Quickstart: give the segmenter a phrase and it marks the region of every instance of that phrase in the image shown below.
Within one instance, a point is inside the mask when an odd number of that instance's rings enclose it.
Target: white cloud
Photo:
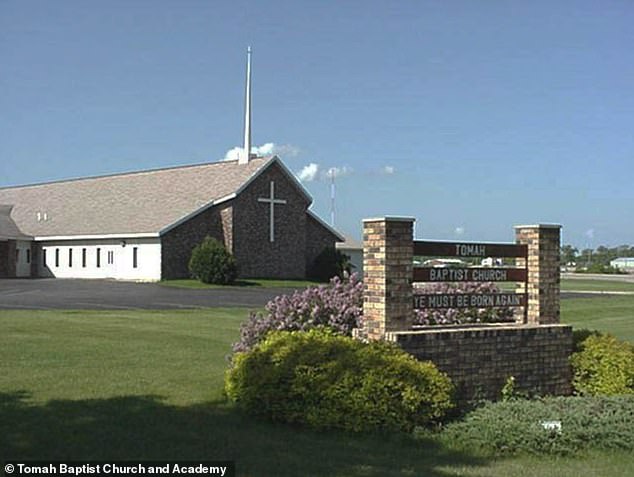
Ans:
[[[341,167],[332,167],[327,170],[324,174],[324,178],[328,178],[327,179],[344,177],[352,174],[353,169],[346,166]]]
[[[285,144],[279,145],[272,142],[268,142],[259,146],[251,146],[251,153],[260,156],[264,156],[277,155],[283,157],[297,157],[301,152],[299,148],[290,144]],[[238,159],[240,154],[244,149],[241,147],[235,147],[227,151],[223,160],[228,161]]]
[[[311,182],[316,179],[319,169],[319,165],[315,163],[310,163],[301,170],[297,175],[300,181],[305,182]]]
[[[387,165],[383,167],[380,172],[383,174],[387,175],[391,175],[395,173],[395,169],[393,166]]]
[[[293,157],[297,157],[301,152],[300,148],[296,146],[289,144],[280,144],[268,143],[264,146],[271,144],[270,152],[260,152],[264,155],[270,154],[278,155],[284,158]]]
[[[462,226],[457,226],[454,230],[455,235],[460,236],[464,235],[465,231],[465,228]]]
[[[226,152],[225,156],[223,160],[226,161],[238,160],[240,154],[243,150],[243,148],[239,147],[234,147]]]
[[[265,156],[274,154],[274,149],[275,151],[276,146],[274,143],[270,142],[259,146],[252,146],[252,153],[257,155],[260,156]]]
[[[584,235],[589,239],[591,240],[594,238],[595,230],[593,229],[588,229],[585,233]]]

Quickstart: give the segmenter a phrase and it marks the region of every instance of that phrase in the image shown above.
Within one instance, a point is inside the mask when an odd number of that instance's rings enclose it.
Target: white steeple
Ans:
[[[251,47],[249,46],[247,50],[247,59],[246,82],[245,105],[244,139],[243,147],[243,151],[240,153],[238,163],[241,164],[247,164],[250,158],[251,144]]]

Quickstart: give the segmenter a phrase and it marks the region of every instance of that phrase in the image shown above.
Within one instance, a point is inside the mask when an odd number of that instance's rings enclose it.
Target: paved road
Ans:
[[[292,289],[245,287],[200,290],[168,287],[154,283],[139,283],[103,280],[49,279],[0,279],[0,309],[170,309],[209,307],[261,307],[276,295],[292,293]]]

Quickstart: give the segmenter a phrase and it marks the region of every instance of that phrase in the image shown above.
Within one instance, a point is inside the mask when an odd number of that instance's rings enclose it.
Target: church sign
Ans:
[[[499,282],[512,281],[520,282],[526,281],[527,273],[525,268],[464,268],[442,267],[424,267],[420,268],[414,268],[414,282]]]
[[[457,257],[469,258],[470,257],[482,258],[491,257],[504,258],[521,257],[526,258],[528,251],[527,245],[523,244],[476,243],[439,242],[433,241],[414,241],[414,256],[434,256]]]
[[[526,305],[525,294],[509,293],[464,294],[457,293],[452,294],[434,294],[414,295],[414,308],[419,309],[467,308],[517,307]]]
[[[477,267],[464,268],[444,267],[423,267],[413,269],[413,282],[524,282],[526,287],[528,276],[527,268],[497,267],[493,268]],[[495,243],[473,243],[418,241],[413,241],[414,256],[435,256],[473,258],[527,258],[528,250],[527,245]],[[414,309],[480,308],[513,307],[524,307],[526,312],[527,300],[526,293],[483,293],[479,294],[449,293],[439,293],[435,294],[414,294]]]

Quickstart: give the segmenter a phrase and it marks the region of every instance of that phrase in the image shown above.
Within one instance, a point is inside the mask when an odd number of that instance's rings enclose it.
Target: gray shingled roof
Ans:
[[[277,161],[277,157],[253,158],[247,165],[238,165],[237,161],[230,161],[79,179],[24,186],[0,188],[0,204],[14,205],[11,216],[21,231],[35,237],[83,235],[130,234],[155,234],[211,203],[237,192],[273,161]]]
[[[341,243],[337,243],[336,246],[339,249],[363,249],[363,243],[347,235],[344,235],[344,241]]]
[[[0,240],[5,240],[9,239],[14,240],[22,240],[20,239],[29,240],[33,238],[21,232],[11,217],[12,205],[4,204],[0,204]]]

